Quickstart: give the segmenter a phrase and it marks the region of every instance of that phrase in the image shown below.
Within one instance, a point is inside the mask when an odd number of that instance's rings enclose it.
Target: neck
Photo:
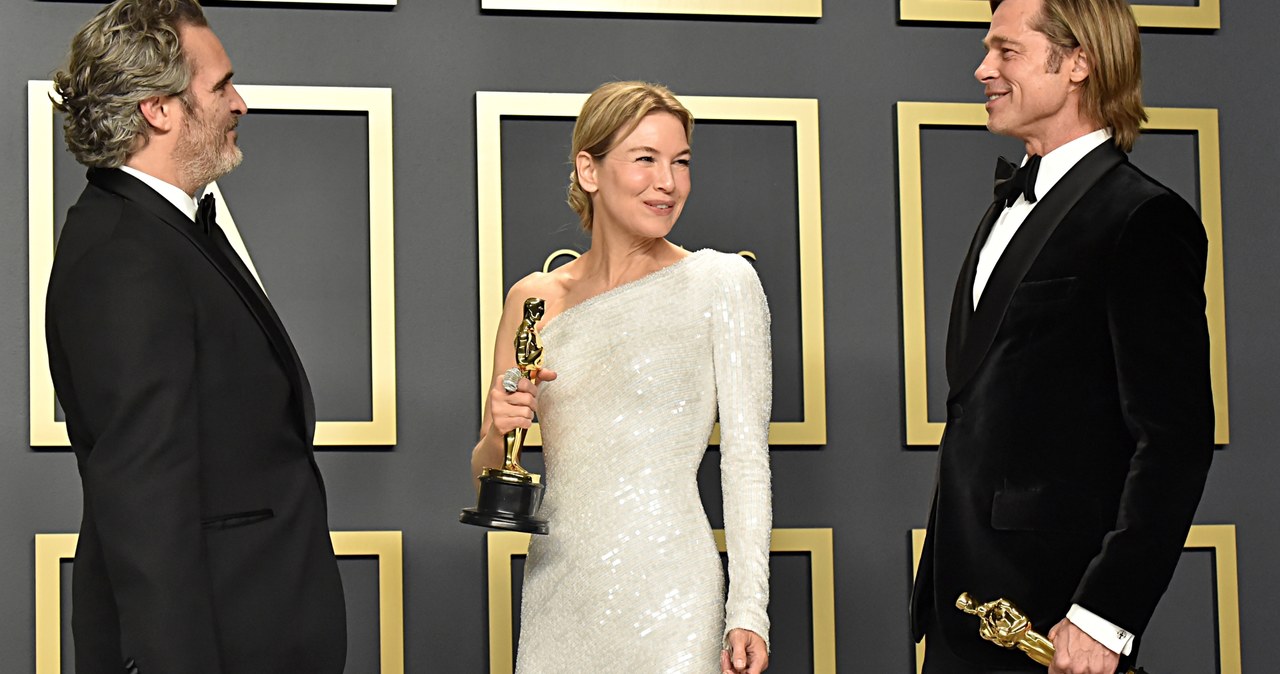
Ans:
[[[1027,134],[1020,138],[1024,143],[1028,155],[1037,155],[1042,157],[1065,144],[1106,126],[1089,117],[1081,108],[1081,94],[1078,86],[1068,94],[1068,99],[1060,110],[1025,132]]]
[[[1035,136],[1023,138],[1027,155],[1037,155],[1042,157],[1070,142],[1102,128],[1100,124],[1081,118],[1070,124],[1059,125]]]
[[[201,186],[184,184],[176,162],[172,161],[172,153],[152,141],[144,149],[133,154],[126,160],[125,165],[178,187],[193,198]]]
[[[587,276],[596,279],[607,289],[627,283],[678,260],[684,254],[681,249],[663,238],[651,238],[637,239],[605,234],[604,228],[593,227],[591,248],[580,258]]]

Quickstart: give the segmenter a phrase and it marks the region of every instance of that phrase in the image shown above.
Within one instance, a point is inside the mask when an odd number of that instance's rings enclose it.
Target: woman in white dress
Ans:
[[[710,673],[758,674],[768,666],[768,560],[772,517],[768,441],[771,394],[771,363],[768,308],[755,270],[740,256],[704,250],[692,254],[666,240],[689,194],[692,117],[666,87],[638,82],[614,82],[599,87],[585,103],[574,129],[569,201],[591,236],[591,247],[577,259],[549,273],[535,273],[517,282],[508,294],[496,340],[494,372],[479,443],[472,454],[473,474],[502,463],[504,434],[516,427],[529,427],[536,410],[542,429],[546,491],[539,516],[548,518],[551,534],[533,538],[526,564],[517,663],[517,674]],[[499,377],[514,361],[513,338],[528,297],[544,298],[547,310],[539,328],[546,359],[538,387],[523,379],[517,392],[504,392]],[[729,575],[727,601],[720,556],[700,500],[696,477],[718,411],[721,426],[720,456]]]

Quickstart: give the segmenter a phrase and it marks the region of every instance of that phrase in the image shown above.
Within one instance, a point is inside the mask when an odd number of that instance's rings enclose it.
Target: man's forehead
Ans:
[[[1038,32],[1032,23],[1036,13],[1017,12],[1003,13],[998,10],[983,41],[983,45],[990,46],[1025,46]]]
[[[193,73],[202,78],[209,77],[220,80],[231,69],[230,60],[217,37],[208,26],[183,25],[179,30],[184,55],[192,67]]]

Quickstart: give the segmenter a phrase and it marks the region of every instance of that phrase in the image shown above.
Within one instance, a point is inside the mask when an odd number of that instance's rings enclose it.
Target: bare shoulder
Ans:
[[[524,277],[511,286],[506,299],[506,305],[511,306],[521,306],[526,299],[533,297],[541,298],[551,303],[563,295],[562,282],[558,277],[557,270],[549,273],[539,272],[534,272]]]
[[[533,298],[544,299],[546,312],[561,304],[564,293],[564,282],[558,277],[557,270],[549,273],[534,272],[522,278],[511,286],[505,299],[503,311],[503,323],[518,323],[523,314],[523,306],[526,300]]]
[[[545,302],[545,315],[548,319],[557,315],[565,309],[568,297],[579,279],[582,270],[578,260],[576,259],[548,272],[535,272],[526,276],[514,284],[508,293],[507,302],[508,307],[515,306],[518,310],[525,300],[532,297],[542,298]]]

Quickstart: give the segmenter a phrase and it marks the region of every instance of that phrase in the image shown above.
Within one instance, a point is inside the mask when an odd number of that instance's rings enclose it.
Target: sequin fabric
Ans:
[[[731,628],[747,628],[768,639],[768,556],[772,518],[768,434],[771,399],[771,363],[768,308],[756,272],[742,257],[703,249],[659,271],[591,299],[553,318],[541,330],[547,366],[560,375],[540,390],[540,420],[544,444],[546,490],[541,514],[549,519],[551,534],[532,538],[525,571],[516,674],[718,673],[724,634]],[[696,477],[718,410],[721,423],[720,461],[729,564],[729,589],[726,601],[722,562],[700,499]]]

